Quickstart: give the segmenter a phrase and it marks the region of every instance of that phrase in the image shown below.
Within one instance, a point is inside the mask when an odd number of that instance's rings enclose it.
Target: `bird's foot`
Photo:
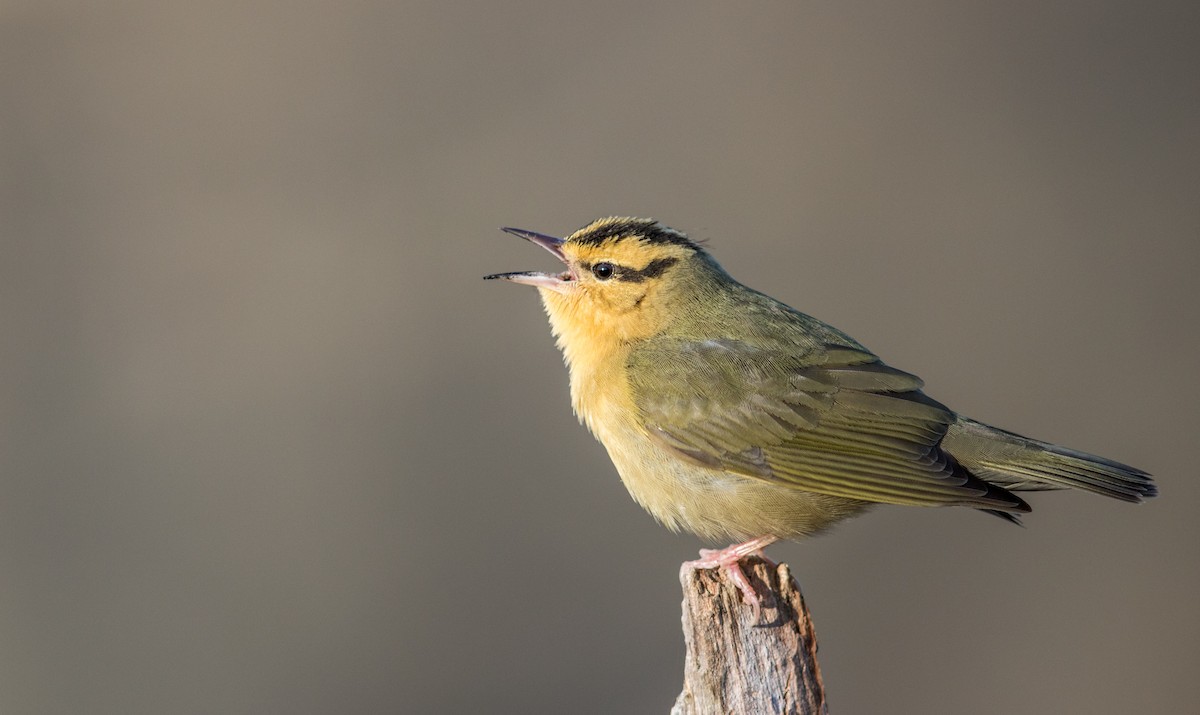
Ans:
[[[741,543],[732,545],[723,549],[700,549],[700,559],[682,563],[681,571],[718,568],[735,584],[742,594],[745,601],[758,613],[762,601],[739,564],[741,559],[750,555],[758,555],[770,564],[775,565],[761,553],[764,548],[778,540],[775,536],[763,536]]]

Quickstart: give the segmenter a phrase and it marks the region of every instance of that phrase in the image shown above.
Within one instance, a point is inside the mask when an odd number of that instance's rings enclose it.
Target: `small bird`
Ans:
[[[537,287],[569,372],[573,410],[604,446],[633,499],[670,530],[687,530],[705,539],[741,542],[720,550],[705,550],[684,568],[721,568],[756,608],[759,600],[738,562],[778,540],[806,537],[879,504],[972,507],[1014,521],[1031,507],[1013,492],[1076,488],[1130,502],[1140,502],[1158,492],[1148,473],[1121,463],[1018,435],[962,416],[922,393],[922,379],[891,367],[845,333],[737,282],[695,240],[652,219],[613,217],[595,221],[563,239],[520,229],[502,229],[551,251],[567,268],[560,273],[516,272],[485,276]]]

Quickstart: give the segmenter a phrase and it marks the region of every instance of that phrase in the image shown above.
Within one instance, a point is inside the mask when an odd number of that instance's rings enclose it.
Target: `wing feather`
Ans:
[[[631,353],[629,374],[640,415],[648,431],[665,446],[695,463],[807,491],[870,501],[903,504],[964,504],[1016,512],[1029,509],[1019,498],[972,475],[939,445],[957,416],[921,392],[921,379],[886,365],[866,350],[847,345],[828,345],[801,351],[726,339],[697,341],[659,339],[640,344]]]

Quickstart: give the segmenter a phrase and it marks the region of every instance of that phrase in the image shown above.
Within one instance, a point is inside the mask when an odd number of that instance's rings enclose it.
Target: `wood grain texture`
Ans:
[[[801,593],[785,564],[774,566],[759,558],[743,559],[742,566],[763,601],[758,611],[744,602],[738,589],[716,570],[683,570],[680,575],[684,595],[682,620],[686,649],[684,687],[671,711],[672,715],[710,715],[734,713],[829,714],[819,667],[815,631]]]

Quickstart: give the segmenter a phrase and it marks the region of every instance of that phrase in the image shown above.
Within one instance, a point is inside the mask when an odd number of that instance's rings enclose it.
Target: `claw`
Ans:
[[[760,555],[769,563],[774,563],[761,554],[764,548],[778,540],[775,536],[764,536],[717,550],[704,548],[700,552],[701,559],[686,562],[682,564],[681,570],[690,570],[719,568],[738,588],[746,602],[752,606],[758,615],[761,607],[761,600],[740,565],[740,560],[749,555]]]

